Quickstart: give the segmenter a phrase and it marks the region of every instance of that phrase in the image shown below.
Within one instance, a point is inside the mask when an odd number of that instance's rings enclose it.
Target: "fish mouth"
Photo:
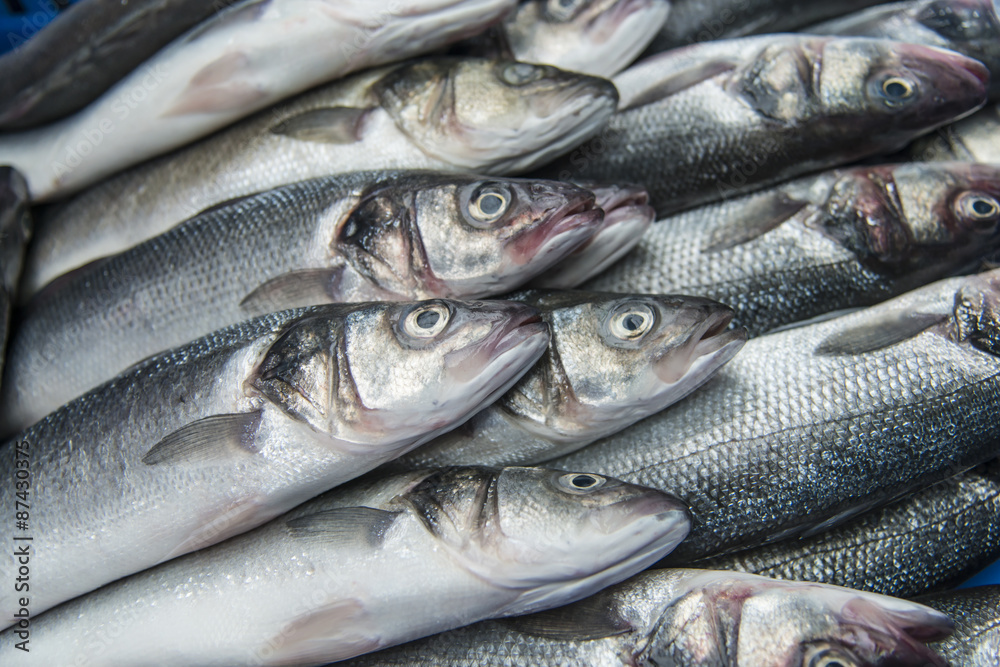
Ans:
[[[502,324],[495,325],[489,335],[472,350],[453,353],[446,360],[451,377],[461,383],[473,381],[484,374],[494,377],[510,375],[516,367],[524,369],[493,395],[498,396],[503,393],[543,355],[549,344],[550,332],[548,324],[544,322],[536,310],[517,302],[509,302],[511,307]]]
[[[587,193],[588,196],[575,197],[549,213],[543,221],[518,235],[511,244],[509,255],[512,262],[518,266],[534,265],[533,276],[549,268],[588,240],[595,232],[604,217],[604,211],[594,207],[593,194]]]
[[[920,77],[935,91],[931,108],[915,110],[913,116],[920,126],[930,128],[932,124],[950,123],[970,115],[987,103],[990,78],[989,70],[980,62],[957,53],[933,47],[906,44],[898,46],[898,53],[903,66],[912,71],[920,73]],[[921,108],[927,105],[918,104]]]
[[[694,330],[684,346],[668,348],[654,363],[654,372],[663,383],[672,388],[682,383],[686,391],[673,399],[678,399],[704,382],[712,373],[731,359],[740,350],[747,339],[747,332],[745,328],[728,329],[735,313],[728,309],[711,312],[699,327]]]

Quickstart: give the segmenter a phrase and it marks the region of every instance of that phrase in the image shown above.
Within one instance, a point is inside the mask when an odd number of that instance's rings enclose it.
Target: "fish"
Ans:
[[[347,0],[332,4],[326,0],[240,0],[176,39],[80,112],[50,125],[0,137],[0,163],[16,167],[26,177],[33,202],[49,201],[75,192],[116,172],[196,140],[287,97],[355,71],[421,54],[478,32],[498,20],[515,4],[514,0],[414,0],[401,7],[397,0]]]
[[[1000,585],[989,585],[920,597],[919,602],[947,614],[954,619],[956,627],[952,635],[931,645],[933,649],[948,661],[949,665],[965,667],[995,667],[1000,650]]]
[[[91,665],[140,664],[155,654],[157,665],[261,665],[316,664],[343,659],[485,618],[539,610],[576,600],[639,571],[682,539],[689,525],[683,506],[664,494],[590,474],[531,468],[475,468],[424,471],[386,479],[366,493],[328,493],[251,533],[119,581],[32,620],[30,655],[16,653],[14,627],[0,636],[0,658],[8,665],[62,665],[84,659]],[[111,641],[102,641],[110,627],[120,630]]]
[[[67,280],[37,295],[12,337],[4,389],[0,388],[0,433],[9,435],[144,358],[253,316],[295,307],[335,302],[427,299],[433,297],[479,298],[508,292],[550,266],[585,241],[603,220],[592,193],[568,184],[429,172],[363,172],[299,182],[218,206],[128,251],[86,266]]]
[[[799,582],[784,582],[751,575],[692,569],[649,570],[587,599],[565,607],[518,618],[483,622],[347,662],[344,667],[427,667],[446,664],[455,667],[499,667],[513,664],[552,667],[579,665],[607,667],[717,667],[722,664],[764,667],[818,667],[894,665],[918,667],[943,667],[946,663],[922,642],[948,636],[954,625],[945,615],[923,604],[831,586]]]
[[[556,290],[569,290],[600,274],[624,256],[639,243],[643,235],[655,218],[655,211],[648,205],[649,195],[644,188],[628,185],[614,185],[583,183],[574,183],[594,193],[597,207],[603,210],[605,214],[601,227],[582,245],[550,269],[531,281],[532,288]]]
[[[30,213],[27,186],[22,176],[15,170],[9,167],[0,166],[0,374],[2,374],[7,338],[10,327],[12,306],[15,301],[25,250],[33,230],[33,220]]]
[[[0,129],[7,131],[44,125],[79,111],[177,37],[222,8],[222,3],[208,3],[202,0],[107,0],[88,1],[69,6],[41,31],[18,49],[0,59]]]
[[[647,55],[704,42],[743,37],[753,34],[791,32],[821,21],[883,3],[887,0],[845,0],[827,3],[796,0],[671,0],[672,9],[668,20],[647,50]]]
[[[953,588],[1000,558],[1000,462],[994,462],[944,481],[808,539],[788,540],[746,551],[698,561],[696,566],[711,569],[743,571],[779,579],[812,581],[905,598]]]
[[[0,446],[0,468],[13,481],[17,470],[29,469],[27,489],[4,484],[0,498],[13,508],[17,498],[30,507],[30,518],[17,530],[13,511],[1,521],[10,534],[31,537],[30,609],[33,615],[129,574],[216,543],[258,526],[312,497],[364,473],[455,426],[505,392],[545,352],[549,330],[530,306],[504,301],[478,302],[434,301],[333,305],[276,313],[230,327],[149,359],[56,411]],[[18,597],[12,587],[0,594],[0,623],[14,623]],[[0,573],[14,581],[19,566],[12,549],[0,557]]]
[[[664,0],[527,0],[521,2],[507,15],[502,23],[481,35],[460,43],[454,48],[460,52],[509,56],[522,61],[549,64],[575,71],[600,76],[613,76],[637,58],[663,27],[670,14],[671,2]]]
[[[946,126],[929,135],[914,142],[905,152],[905,157],[917,161],[945,161],[960,160],[984,163],[1000,163],[1000,105],[992,104],[968,118]]]
[[[747,339],[743,330],[726,330],[733,311],[721,304],[704,299],[680,296],[604,294],[580,292],[529,291],[506,296],[538,309],[553,334],[550,346],[538,363],[504,396],[460,427],[387,464],[391,470],[456,465],[516,465],[535,464],[580,449],[588,443],[615,432],[682,399],[737,354]]]
[[[883,38],[949,49],[980,61],[990,70],[991,78],[988,94],[992,101],[1000,100],[1000,20],[994,0],[917,0],[909,2],[895,2],[878,6],[834,20],[807,27],[804,31],[814,34]]]
[[[597,135],[560,159],[531,173],[537,176],[565,180],[624,181],[645,187],[659,216],[726,199],[802,175],[904,148],[916,137],[983,107],[990,74],[980,62],[932,47],[863,38],[785,35],[756,37],[701,44],[658,55],[640,62],[612,78],[621,95],[617,112]]]
[[[1000,406],[1000,329],[1000,270],[940,281],[858,312],[750,339],[739,354],[687,399],[618,433],[551,462],[552,466],[586,469],[675,494],[691,508],[693,532],[664,564],[680,564],[794,537],[818,534],[878,506],[995,458],[1000,426],[993,417]]]
[[[545,67],[507,61],[434,57],[371,70],[319,88],[271,108],[196,143],[107,179],[66,202],[55,204],[39,216],[39,234],[28,256],[22,303],[56,277],[96,259],[118,253],[166,231],[195,214],[225,201],[310,178],[356,171],[390,169],[427,169],[508,175],[548,161],[590,137],[613,112],[619,96],[610,81]]]
[[[629,255],[601,275],[583,284],[583,290],[694,294],[726,303],[735,309],[734,326],[745,326],[752,336],[835,311],[868,306],[965,269],[1000,246],[1000,167],[963,163],[873,165],[829,171],[671,216],[652,225]]]

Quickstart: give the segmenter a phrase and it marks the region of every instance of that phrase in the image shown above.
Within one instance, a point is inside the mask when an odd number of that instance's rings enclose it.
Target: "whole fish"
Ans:
[[[579,449],[586,444],[617,431],[676,402],[701,385],[740,350],[747,338],[742,330],[726,331],[733,312],[726,306],[700,298],[678,296],[614,295],[579,292],[541,292],[520,293],[511,297],[538,309],[552,334],[550,346],[538,363],[503,397],[460,427],[392,462],[389,467],[417,468],[450,465],[505,465],[538,463]]]
[[[200,0],[89,0],[71,5],[28,42],[0,59],[0,129],[21,129],[42,125],[79,111],[175,38],[222,8],[222,3],[211,3]]]
[[[799,0],[671,0],[672,9],[668,20],[648,49],[648,53],[655,53],[690,45],[697,42],[736,38],[754,34],[787,32],[799,29],[811,24],[885,2],[885,0],[840,0],[836,2],[815,2]]]
[[[698,567],[743,571],[781,579],[813,581],[906,598],[929,592],[952,588],[1000,558],[1000,462],[947,480],[811,538],[785,541],[742,552],[699,561]]]
[[[919,598],[919,602],[947,614],[955,621],[955,631],[951,636],[931,646],[951,665],[958,667],[996,667],[1000,653],[1000,586],[993,585],[958,590]]]
[[[523,61],[549,64],[575,71],[602,76],[611,76],[628,66],[646,47],[662,28],[670,13],[671,2],[667,0],[526,0],[519,3],[498,26],[481,35],[461,43],[456,48],[467,52],[505,55]]]
[[[736,310],[734,324],[746,326],[753,335],[839,309],[871,305],[953,273],[1000,247],[1000,168],[976,164],[944,163],[872,166],[830,171],[676,215],[651,225],[633,252],[584,288],[597,291],[698,294],[730,305]]]
[[[23,479],[15,471],[27,469],[26,488],[4,485],[0,497],[13,508],[17,498],[31,507],[28,524],[17,531],[13,511],[0,521],[10,534],[31,537],[30,611],[35,614],[126,575],[223,540],[261,524],[324,491],[357,476],[456,425],[506,391],[545,351],[548,329],[531,307],[504,301],[466,303],[438,300],[403,304],[350,304],[278,313],[222,330],[145,362],[55,412],[0,447],[0,468],[9,479]],[[9,624],[20,605],[12,586],[0,593],[0,619]],[[0,574],[13,581],[20,565],[9,549],[0,559]]]
[[[985,163],[1000,163],[1000,105],[992,104],[968,118],[942,128],[934,133],[915,142],[908,148],[907,153],[910,159],[922,161],[963,160]]]
[[[856,515],[996,457],[1000,426],[994,416],[1000,405],[1000,270],[970,277],[944,280],[853,314],[756,338],[699,390],[680,403],[621,432],[552,462],[553,466],[586,469],[671,492],[690,506],[694,520],[692,534],[669,558],[678,563],[800,535],[816,534]]]
[[[915,137],[982,107],[989,75],[982,64],[957,54],[929,47],[873,39],[782,35],[706,43],[658,55],[631,67],[613,78],[620,95],[619,109],[602,132],[567,155],[535,173],[566,180],[627,181],[643,186],[650,192],[650,202],[660,216],[757,189],[807,173],[903,148]]]
[[[388,478],[353,504],[335,491],[306,504],[254,532],[119,581],[31,621],[30,654],[16,651],[16,627],[0,636],[0,659],[7,665],[67,665],[83,660],[89,665],[144,664],[152,654],[157,665],[212,666],[315,664],[343,659],[486,618],[536,611],[576,600],[635,573],[672,548],[687,532],[688,520],[682,506],[664,494],[589,474],[527,468],[456,468]]]
[[[310,178],[373,169],[429,169],[507,174],[543,163],[587,139],[613,112],[618,93],[609,81],[521,63],[475,59],[432,58],[369,71],[328,85],[267,110],[195,144],[110,178],[40,216],[38,239],[30,251],[26,269],[26,293],[28,297],[54,278],[90,261],[122,251],[163,232],[204,209],[235,198]]]
[[[727,665],[762,667],[872,667],[880,665],[923,667],[944,666],[944,662],[920,642],[948,635],[953,623],[944,615],[920,604],[832,586],[795,582],[781,582],[757,576],[705,570],[650,570],[589,598],[565,607],[514,619],[484,622],[350,661],[350,667],[409,667],[447,665],[455,667],[505,667],[509,665],[612,667],[712,667]]]
[[[214,208],[128,251],[81,269],[72,279],[39,295],[13,336],[4,390],[0,389],[0,433],[13,433],[141,359],[250,317],[287,308],[333,302],[422,299],[436,296],[475,298],[507,292],[543,271],[587,239],[603,218],[591,192],[563,183],[422,172],[365,172],[296,183]]]
[[[991,99],[1000,99],[1000,20],[994,0],[915,0],[885,4],[838,19],[808,27],[805,31],[814,34],[873,37],[927,45],[953,50],[982,62],[991,71],[991,80],[988,92]]]
[[[648,204],[649,195],[644,189],[636,186],[575,183],[594,192],[597,207],[605,212],[604,218],[599,228],[587,241],[553,267],[530,282],[532,286],[542,289],[571,289],[598,275],[624,256],[636,245],[655,218],[655,212]]]
[[[398,0],[345,0],[332,4],[326,0],[243,0],[219,12],[168,45],[79,113],[53,124],[0,138],[0,163],[13,165],[25,175],[33,201],[48,200],[74,192],[115,172],[188,143],[282,99],[354,71],[424,53],[488,27],[514,5],[514,0],[412,0],[401,6]]]
[[[12,168],[0,166],[0,372],[2,372],[8,332],[10,328],[11,309],[15,299],[25,251],[32,232],[32,220],[29,211],[29,202],[27,186],[22,176]]]

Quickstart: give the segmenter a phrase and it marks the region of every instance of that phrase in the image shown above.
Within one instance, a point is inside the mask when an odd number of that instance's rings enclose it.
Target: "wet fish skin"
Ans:
[[[0,137],[0,162],[17,167],[26,177],[33,201],[48,201],[73,193],[113,173],[196,140],[291,95],[358,70],[421,54],[475,33],[502,17],[514,4],[514,0],[412,0],[401,7],[396,0],[352,0],[331,4],[325,0],[242,0],[179,37],[79,113],[45,127]]]
[[[988,92],[991,100],[1000,99],[1000,20],[994,0],[918,0],[909,2],[895,2],[882,5],[824,23],[807,27],[804,31],[813,34],[883,38],[953,50],[982,62],[991,71],[991,80]]]
[[[428,169],[509,174],[543,163],[584,140],[610,116],[617,101],[617,92],[611,82],[545,67],[479,59],[430,58],[368,71],[299,96],[178,151],[123,172],[44,212],[39,222],[39,233],[28,259],[22,302],[56,277],[87,262],[122,251],[167,230],[204,209],[240,197],[309,178],[375,169]]]
[[[964,160],[985,163],[1000,163],[1000,105],[993,104],[967,118],[942,128],[931,134],[916,141],[907,149],[906,154],[910,159],[918,161],[937,161]]]
[[[35,127],[57,120],[80,110],[179,35],[222,8],[225,3],[208,3],[203,0],[150,0],[123,2],[119,0],[97,0],[73,5],[65,9],[42,31],[16,50],[0,59],[0,129],[9,130]]]
[[[999,271],[944,280],[856,313],[751,339],[741,352],[699,390],[671,408],[573,454],[554,460],[551,465],[587,469],[673,493],[690,506],[694,521],[692,534],[670,557],[669,563],[681,563],[824,530],[866,511],[994,458],[1000,431],[993,417],[1000,403],[1000,362],[996,355]]]
[[[31,461],[31,522],[45,529],[34,535],[32,575],[46,584],[30,595],[33,615],[121,577],[249,530],[323,491],[358,476],[454,426],[494,400],[540,357],[548,342],[548,329],[531,307],[506,301],[468,302],[437,300],[429,302],[333,305],[269,315],[215,333],[150,359],[62,408],[0,447],[0,468],[13,478],[17,459]],[[0,615],[9,626],[18,607],[14,590],[0,594]],[[12,551],[0,558],[0,573],[14,578],[18,565]],[[14,484],[0,490],[0,499],[14,506]],[[2,520],[5,528],[15,532],[14,514]]]
[[[585,600],[563,608],[508,620],[485,622],[349,661],[349,667],[424,666],[446,664],[458,667],[488,667],[524,663],[541,667],[580,665],[607,667],[715,667],[719,665],[748,665],[772,667],[796,667],[809,664],[874,665],[888,664],[924,667],[946,664],[920,641],[946,635],[953,625],[944,615],[920,604],[831,586],[794,582],[781,582],[751,575],[688,569],[647,571]]]
[[[254,532],[122,580],[32,620],[32,650],[28,660],[11,661],[15,650],[7,634],[0,653],[6,664],[67,664],[85,656],[92,665],[136,664],[155,652],[158,665],[237,665],[316,664],[349,657],[487,617],[520,613],[578,599],[606,585],[626,578],[684,537],[688,522],[683,507],[666,495],[588,474],[525,468],[459,468],[407,476],[404,486],[389,478],[360,505],[346,505],[336,490],[310,502]],[[105,646],[98,640],[110,624],[124,631]],[[382,502],[386,485],[400,491]],[[574,479],[589,483],[591,488],[572,486]]]
[[[808,539],[789,540],[738,553],[698,561],[697,566],[712,569],[735,570],[782,579],[820,582],[904,598],[953,588],[1000,558],[1000,464],[994,464],[951,478]]]
[[[742,330],[725,331],[733,312],[722,304],[694,297],[655,295],[613,295],[582,292],[529,291],[508,296],[540,310],[553,335],[549,348],[540,360],[505,396],[458,428],[387,464],[390,469],[459,465],[519,465],[536,463],[569,453],[667,407],[697,388],[739,351],[747,338]]]
[[[27,186],[22,176],[13,168],[0,166],[0,372],[2,372],[8,332],[10,328],[12,306],[14,302],[26,247],[31,236],[33,223],[30,212]]]
[[[966,667],[994,667],[1000,654],[1000,586],[992,585],[957,590],[918,598],[919,602],[945,613],[955,620],[956,629],[952,636],[931,645],[951,665]]]
[[[684,209],[729,198],[808,173],[903,148],[916,137],[984,105],[988,73],[978,61],[930,47],[870,39],[783,35],[706,43],[655,56],[629,68],[613,79],[620,92],[619,110],[597,136],[564,157],[534,173],[566,180],[627,181],[647,188],[651,204],[661,217]]]
[[[9,434],[27,426],[59,406],[150,355],[250,317],[287,308],[333,302],[422,299],[435,297],[478,298],[507,292],[547,268],[585,241],[602,220],[592,193],[563,183],[424,172],[366,172],[297,183],[220,206],[121,254],[82,269],[78,275],[40,295],[13,336],[7,371],[8,391],[0,390],[0,432]],[[484,197],[499,207],[489,216],[479,207]]]
[[[599,291],[697,294],[731,305],[735,311],[734,324],[746,326],[752,335],[837,310],[871,305],[955,272],[991,252],[1000,242],[1000,167],[960,163],[938,163],[860,167],[830,171],[679,214],[653,224],[633,251],[608,271],[583,285],[585,289]]]

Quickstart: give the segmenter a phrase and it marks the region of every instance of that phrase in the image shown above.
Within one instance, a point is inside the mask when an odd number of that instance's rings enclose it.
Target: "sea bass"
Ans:
[[[927,45],[953,50],[982,62],[991,71],[991,83],[988,91],[991,99],[1000,98],[1000,21],[995,0],[918,0],[905,2],[895,2],[868,9],[839,19],[808,27],[803,31],[815,34],[873,37]]]
[[[680,403],[617,434],[552,462],[553,466],[586,469],[671,492],[690,506],[694,521],[692,534],[670,558],[678,563],[800,535],[818,533],[853,516],[996,457],[1000,426],[994,417],[1000,405],[1000,270],[969,277],[944,280],[853,314],[756,338],[699,390]]]
[[[734,324],[746,326],[753,335],[832,311],[874,304],[957,271],[1000,247],[1000,168],[986,165],[943,163],[860,167],[827,172],[675,215],[650,226],[634,251],[602,275],[587,283],[584,288],[599,291],[697,294],[726,303],[736,309]]]
[[[956,627],[954,633],[949,637],[931,646],[954,667],[996,667],[1000,650],[1000,586],[992,585],[953,591],[919,598],[919,602],[942,612],[954,619]]]
[[[62,408],[0,447],[0,468],[12,482],[0,489],[0,499],[13,507],[17,498],[30,505],[32,580],[30,610],[34,614],[114,580],[253,528],[319,493],[359,475],[454,426],[495,399],[538,359],[548,343],[547,327],[531,307],[504,301],[466,303],[437,300],[419,303],[334,305],[268,315],[215,333],[147,361]],[[12,587],[0,594],[0,618],[5,626],[13,622],[19,598]],[[0,557],[0,574],[13,580],[19,565],[13,550]],[[27,489],[15,488],[16,471],[29,468]],[[14,512],[1,521],[6,531],[17,535]]]
[[[25,251],[33,228],[32,220],[29,210],[29,202],[27,186],[21,175],[14,169],[7,167],[0,167],[0,372],[2,372],[8,332],[10,328],[11,309],[15,299]]]
[[[42,31],[15,51],[0,58],[0,126],[3,130],[20,129],[42,125],[79,111],[181,34],[223,8],[224,4],[193,0],[90,0],[74,4],[63,11]]]
[[[481,623],[351,661],[349,667],[427,667],[445,665],[456,667],[505,667],[511,664],[551,667],[574,665],[593,667],[715,667],[726,665],[761,667],[872,667],[879,665],[942,667],[945,663],[920,642],[947,636],[953,625],[945,615],[921,604],[832,586],[795,582],[782,582],[746,574],[680,569],[649,571],[582,601],[562,608],[514,619]]]
[[[12,433],[147,356],[256,315],[294,307],[334,302],[422,299],[436,296],[475,298],[507,292],[546,269],[587,239],[603,218],[592,193],[564,183],[418,172],[366,172],[297,183],[214,208],[163,234],[125,252],[82,269],[73,279],[39,295],[14,335],[5,381],[9,391],[0,391],[2,433]]]
[[[713,569],[738,570],[781,579],[813,581],[908,598],[932,591],[951,589],[1000,558],[1000,461],[994,463],[947,480],[811,538],[785,541],[725,556],[699,561],[697,566]]]
[[[27,259],[25,288],[27,297],[59,275],[95,259],[117,253],[164,232],[202,210],[231,199],[311,178],[355,171],[382,169],[426,169],[508,174],[542,164],[585,140],[611,116],[618,93],[609,81],[544,67],[512,62],[472,59],[431,58],[369,71],[301,95],[187,147],[114,176],[40,215],[38,238]]]
[[[915,142],[906,150],[910,159],[921,161],[964,160],[985,163],[1000,163],[1000,105],[993,104],[968,118],[940,129],[934,133]]]
[[[654,56],[631,67],[613,78],[620,94],[619,110],[597,136],[536,174],[568,180],[626,181],[646,187],[660,217],[689,207],[721,200],[817,170],[900,149],[917,136],[973,111],[985,104],[989,73],[979,62],[936,48],[870,39],[783,35],[706,43]]]
[[[544,609],[576,600],[638,572],[684,537],[689,524],[682,505],[663,494],[590,474],[527,468],[457,468],[388,478],[367,493],[339,494],[337,490],[311,501],[254,532],[122,580],[32,620],[30,655],[16,651],[14,628],[0,636],[0,657],[6,665],[65,665],[84,659],[91,665],[141,664],[154,654],[158,665],[211,666],[317,664],[346,658],[486,618]],[[112,641],[102,641],[112,627],[117,630]]]
[[[508,296],[538,309],[553,334],[550,346],[538,363],[505,396],[461,426],[388,465],[392,467],[414,468],[449,465],[504,465],[536,463],[572,452],[597,439],[613,433],[680,400],[703,383],[738,352],[747,338],[742,330],[726,331],[733,312],[727,307],[705,299],[677,296],[627,295],[541,291]]]
[[[52,125],[0,138],[0,163],[13,165],[25,175],[33,201],[44,201],[69,194],[120,170],[193,141],[280,100],[351,72],[420,54],[478,32],[493,23],[515,4],[513,0],[411,0],[401,12],[397,0],[343,0],[333,4],[325,0],[244,0],[220,12],[171,43],[82,111]]]

